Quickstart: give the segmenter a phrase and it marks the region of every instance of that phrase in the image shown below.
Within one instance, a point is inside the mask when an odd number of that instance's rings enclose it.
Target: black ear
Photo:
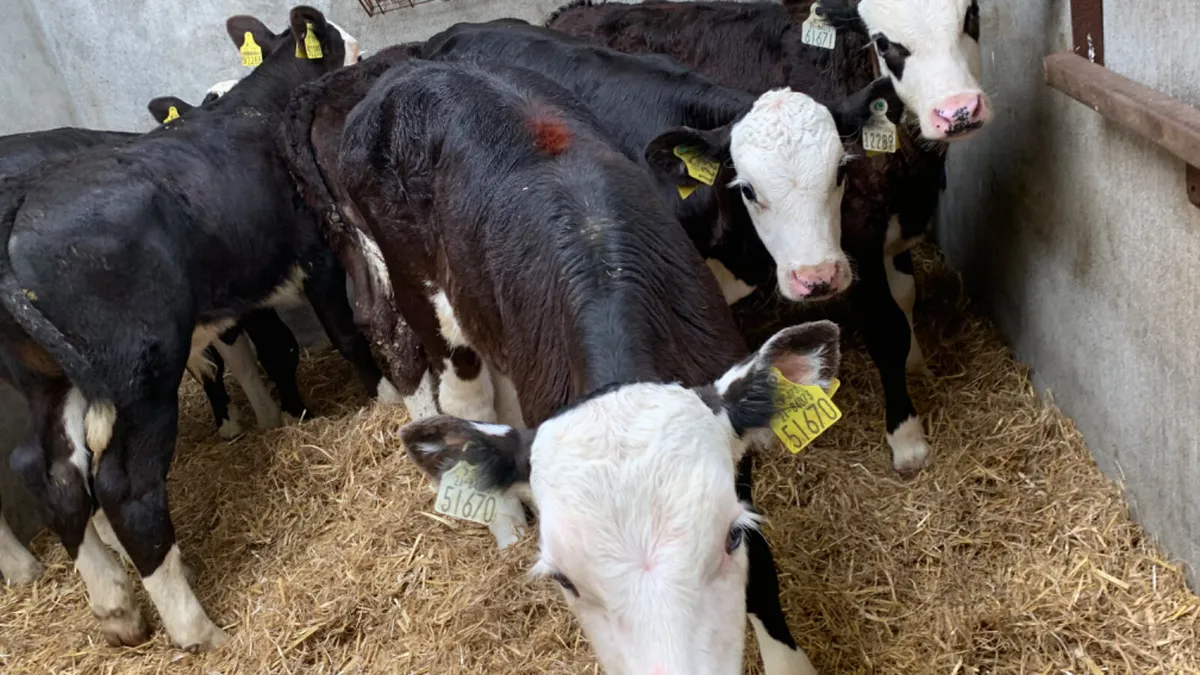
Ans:
[[[156,97],[150,101],[147,107],[150,113],[158,123],[164,123],[168,121],[172,121],[195,107],[176,97],[170,96]]]
[[[771,418],[776,414],[777,378],[772,369],[778,369],[785,378],[796,384],[815,385],[828,389],[840,365],[840,328],[830,321],[817,321],[781,330],[772,337],[756,352],[728,371],[713,385],[736,433],[740,436],[748,431],[769,426]]]
[[[239,15],[228,18],[226,24],[227,33],[235,45],[243,55],[243,64],[251,66],[257,65],[261,62],[246,62],[247,53],[251,53],[256,45],[261,51],[261,58],[265,59],[276,46],[279,41],[278,36],[271,31],[258,19],[252,16],[244,15]]]
[[[536,431],[517,429],[503,425],[474,422],[450,416],[441,415],[407,425],[401,433],[408,455],[426,475],[435,480],[462,460],[479,466],[480,489],[505,488],[529,481],[531,448]]]
[[[655,173],[665,177],[677,186],[694,188],[702,184],[712,185],[720,182],[716,178],[726,166],[730,158],[729,149],[731,125],[727,125],[711,130],[700,130],[684,127],[670,129],[651,140],[645,148],[644,155],[648,165]]]
[[[295,41],[295,57],[310,60],[319,60],[339,66],[344,65],[346,47],[340,31],[317,9],[306,6],[297,6],[291,10],[289,21],[292,35]]]
[[[899,123],[904,111],[904,107],[895,90],[891,77],[884,76],[874,81],[859,91],[833,104],[828,106],[837,126],[839,134],[844,138],[855,136],[869,119],[872,113],[872,106],[878,99],[887,102],[887,117],[895,124]]]

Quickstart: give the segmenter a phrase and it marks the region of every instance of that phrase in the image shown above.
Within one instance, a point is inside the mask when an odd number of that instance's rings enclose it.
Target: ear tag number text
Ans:
[[[777,378],[777,395],[780,411],[771,421],[771,426],[776,435],[792,454],[798,454],[842,417],[842,413],[830,398],[837,390],[840,381],[833,379],[828,393],[816,385],[800,385],[787,380],[777,369],[773,369]]]
[[[495,519],[500,495],[495,491],[483,491],[476,488],[477,468],[466,462],[460,462],[450,470],[441,475],[435,505],[435,512],[455,518],[490,526]]]

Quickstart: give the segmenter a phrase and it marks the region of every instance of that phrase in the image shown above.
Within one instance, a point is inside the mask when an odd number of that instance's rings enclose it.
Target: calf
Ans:
[[[920,469],[929,462],[930,451],[907,387],[906,371],[926,371],[912,328],[912,311],[916,296],[910,248],[925,232],[936,207],[944,169],[946,143],[966,138],[991,119],[991,104],[978,85],[979,14],[976,0],[822,0],[817,12],[837,33],[832,51],[803,43],[803,24],[816,4],[808,0],[784,0],[783,4],[733,2],[598,4],[583,0],[556,11],[547,25],[587,41],[629,52],[666,54],[724,84],[757,93],[785,85],[822,99],[837,98],[862,88],[881,72],[890,77],[909,117],[899,128],[899,150],[894,154],[869,157],[850,166],[842,212],[842,246],[853,260],[857,276],[850,298],[869,352],[879,369],[886,400],[886,430],[895,469],[906,474]]]
[[[436,368],[450,360],[442,378],[453,378],[461,363],[511,384],[519,407],[514,418],[532,423],[533,429],[462,419],[461,409],[497,420],[501,411],[484,403],[472,378],[442,393],[441,406],[449,414],[408,425],[402,433],[409,455],[434,479],[460,459],[480,465],[486,483],[502,489],[527,488],[540,515],[541,556],[535,570],[558,581],[608,673],[740,673],[744,617],[749,610],[771,675],[813,672],[783,622],[773,561],[750,505],[748,436],[767,427],[774,408],[775,368],[794,381],[827,383],[838,365],[837,329],[827,322],[783,330],[761,350],[726,370],[747,353],[717,285],[643,169],[623,155],[584,106],[563,88],[528,70],[409,60],[386,72],[346,119],[337,175],[378,243],[396,302]]]
[[[120,645],[143,641],[148,633],[123,569],[101,540],[124,552],[136,568],[172,642],[188,648],[213,648],[228,638],[206,615],[189,586],[167,506],[166,476],[176,441],[179,383],[190,354],[253,309],[278,305],[304,290],[337,347],[354,362],[372,395],[382,379],[363,337],[355,331],[341,270],[321,237],[314,215],[302,205],[274,143],[274,131],[292,88],[345,64],[347,51],[342,33],[317,10],[301,6],[290,11],[290,30],[277,37],[252,17],[232,17],[226,27],[238,45],[247,31],[269,52],[263,63],[216,102],[118,147],[91,150],[0,183],[0,296],[10,325],[3,342],[31,376],[30,401],[34,433],[13,452],[11,465],[41,507],[43,519],[59,536],[82,576],[105,637]]]
[[[827,108],[805,95],[782,88],[757,96],[717,85],[664,57],[629,55],[579,42],[554,31],[509,19],[482,24],[458,24],[428,40],[422,54],[430,59],[475,60],[527,68],[543,74],[581,98],[629,158],[646,162],[662,176],[660,188],[720,281],[728,302],[739,300],[760,285],[777,287],[788,300],[803,301],[830,298],[849,286],[852,272],[840,245],[843,166],[849,157],[840,137],[854,134],[870,114],[869,103],[892,88],[885,79]],[[692,175],[681,153],[689,148],[710,163],[716,172],[707,185]]]

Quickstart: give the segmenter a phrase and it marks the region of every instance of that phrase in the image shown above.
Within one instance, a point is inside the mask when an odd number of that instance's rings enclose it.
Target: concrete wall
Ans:
[[[1135,513],[1171,552],[1200,568],[1200,301],[1200,211],[1186,200],[1183,163],[1148,142],[1109,123],[1088,108],[1042,85],[1041,55],[1071,47],[1068,0],[991,0],[982,4],[984,83],[997,105],[996,123],[984,136],[951,152],[948,188],[939,214],[938,233],[943,248],[1024,360],[1034,367],[1034,380],[1077,422],[1103,471],[1126,484]],[[1194,105],[1200,105],[1200,44],[1193,33],[1200,24],[1200,2],[1184,0],[1139,3],[1104,1],[1107,67]]]
[[[7,0],[5,21],[0,22],[0,43],[5,46],[5,65],[0,71],[0,98],[4,103],[4,114],[0,116],[0,135],[32,130],[71,125],[76,122],[75,110],[69,95],[65,79],[57,68],[57,59],[52,46],[45,38],[42,26],[34,7],[34,0]]]

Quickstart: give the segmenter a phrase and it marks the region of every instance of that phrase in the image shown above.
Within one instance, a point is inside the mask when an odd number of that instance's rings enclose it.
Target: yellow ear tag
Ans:
[[[684,162],[689,175],[693,178],[707,185],[713,185],[720,167],[719,163],[707,157],[697,148],[690,146],[676,146],[673,153]]]
[[[313,26],[311,22],[306,22],[306,33],[302,44],[297,42],[296,49],[296,57],[314,60],[323,58],[323,52],[319,40],[313,31]]]
[[[683,186],[678,184],[676,187],[681,199],[686,200],[698,187],[694,185]]]
[[[862,144],[868,156],[896,152],[898,147],[896,126],[887,117],[888,103],[883,99],[877,99],[871,103],[871,117],[864,125],[862,132]]]
[[[175,106],[169,106],[168,113],[162,122],[165,124],[180,118],[180,116]]]
[[[772,369],[777,379],[777,396],[780,411],[771,421],[771,426],[776,435],[792,454],[798,454],[842,417],[842,413],[831,400],[831,396],[836,392],[840,384],[836,378],[832,380],[828,394],[818,385],[799,385],[788,380],[776,369]]]
[[[244,41],[239,50],[242,60],[242,65],[248,67],[255,67],[262,64],[263,58],[263,54],[262,49],[255,41],[250,31],[248,31],[244,33]]]
[[[490,526],[495,519],[501,495],[498,491],[481,491],[476,486],[478,470],[475,466],[463,461],[441,475],[434,507],[435,512],[455,518]]]
[[[834,49],[836,42],[836,29],[828,24],[816,11],[819,3],[814,2],[811,6],[809,16],[802,25],[802,43],[830,50]]]

